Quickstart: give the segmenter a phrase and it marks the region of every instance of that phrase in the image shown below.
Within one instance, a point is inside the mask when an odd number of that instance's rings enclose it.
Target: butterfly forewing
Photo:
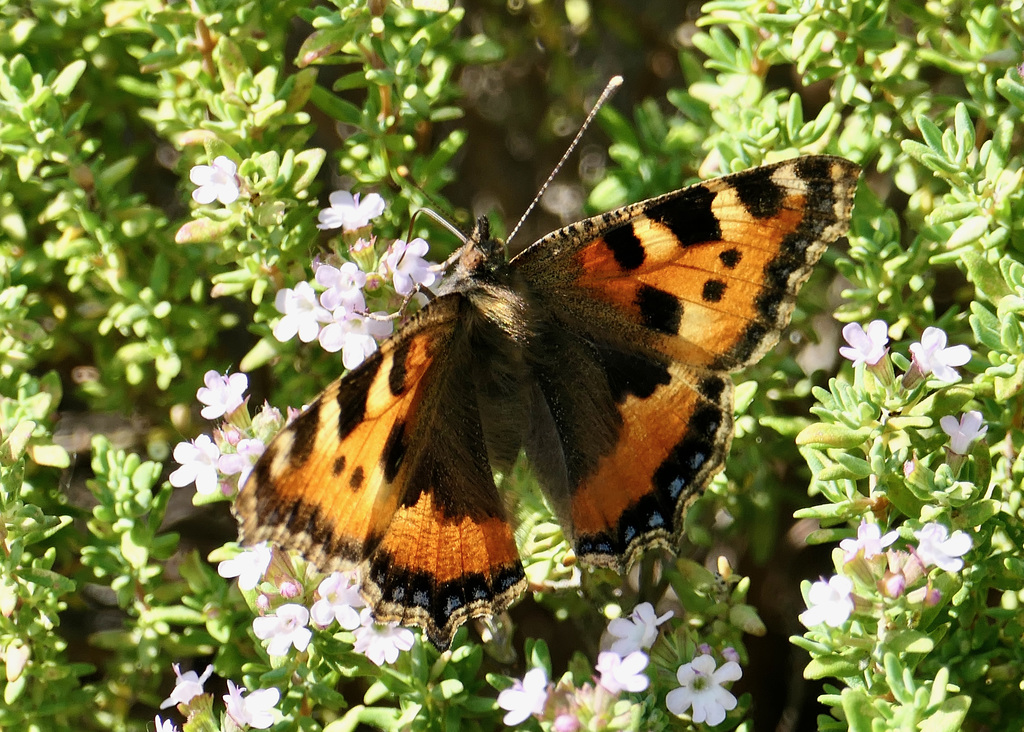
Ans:
[[[736,370],[761,358],[788,323],[797,291],[828,244],[846,232],[858,168],[842,158],[813,155],[716,179],[620,209],[559,230],[536,243],[513,261],[535,287],[551,312],[581,331],[619,339],[626,345],[639,343],[683,363],[719,370]]]

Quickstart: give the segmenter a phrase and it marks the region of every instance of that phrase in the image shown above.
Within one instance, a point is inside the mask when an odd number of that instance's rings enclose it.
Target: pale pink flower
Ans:
[[[883,549],[891,545],[898,537],[898,532],[894,531],[888,532],[883,536],[878,525],[862,520],[858,530],[857,539],[848,538],[841,541],[840,546],[845,552],[845,561],[850,562],[861,550],[865,559],[869,559],[882,553]]]
[[[213,666],[208,664],[201,677],[193,670],[181,674],[179,664],[175,663],[172,667],[176,677],[175,686],[169,697],[160,704],[160,708],[163,709],[180,704],[187,704],[195,697],[204,693],[203,686],[213,672]]]
[[[221,374],[214,370],[205,373],[204,380],[205,386],[197,389],[197,400],[206,405],[201,411],[201,416],[206,419],[213,420],[232,412],[244,403],[244,393],[248,386],[248,380],[246,375],[242,373],[234,373],[229,376]]]
[[[643,672],[649,661],[648,656],[643,651],[635,651],[624,657],[612,651],[600,653],[595,668],[601,674],[599,684],[612,694],[618,694],[623,691],[638,692],[645,690],[649,684],[649,679]]]
[[[208,204],[217,199],[222,205],[228,205],[237,200],[240,194],[240,188],[236,163],[226,156],[217,156],[211,165],[197,165],[192,167],[189,174],[190,181],[198,186],[192,193],[193,200],[201,204]]]
[[[236,444],[236,453],[227,453],[220,456],[217,466],[220,473],[226,476],[239,474],[237,485],[239,490],[243,487],[256,462],[265,450],[265,446],[262,441],[254,438],[243,438]]]
[[[653,605],[647,601],[636,606],[627,618],[618,618],[611,620],[608,626],[608,633],[618,638],[611,646],[610,650],[622,656],[626,656],[632,652],[651,648],[658,634],[658,627],[673,616],[673,612],[669,611],[660,616],[656,615]]]
[[[403,240],[396,241],[390,248],[385,257],[384,263],[387,270],[392,274],[395,290],[400,295],[410,295],[417,285],[428,287],[435,282],[437,275],[431,264],[423,258],[429,250],[429,244],[421,238],[417,238],[408,243]]]
[[[299,282],[294,289],[286,288],[278,291],[275,297],[275,308],[284,315],[273,328],[273,335],[279,342],[285,342],[298,335],[301,342],[308,343],[316,339],[320,330],[320,324],[330,319],[330,313],[319,304],[316,293],[309,282]]]
[[[217,468],[221,451],[208,434],[201,434],[194,441],[177,443],[172,454],[180,467],[170,474],[169,481],[172,486],[180,488],[195,482],[197,492],[202,495],[211,495],[217,492],[220,486],[220,479]]]
[[[342,363],[346,369],[354,369],[378,348],[378,340],[390,335],[393,329],[392,321],[383,319],[384,313],[375,313],[371,317],[339,307],[331,315],[332,320],[321,331],[319,341],[324,350],[333,353],[342,350]]]
[[[334,572],[321,582],[317,590],[320,597],[311,607],[311,617],[318,626],[326,627],[336,620],[344,630],[353,630],[361,625],[359,610],[364,607],[365,603],[360,595],[358,585],[351,573]]]
[[[858,323],[847,324],[841,332],[849,346],[840,347],[839,352],[843,357],[853,361],[855,365],[862,362],[870,366],[877,364],[886,355],[888,339],[888,325],[883,320],[875,320],[868,324],[867,331]]]
[[[914,361],[924,375],[931,374],[941,381],[950,382],[958,381],[960,377],[954,367],[962,366],[969,362],[971,355],[970,349],[963,344],[947,348],[947,335],[942,329],[935,327],[928,327],[923,331],[920,343],[911,344],[910,349]]]
[[[962,569],[964,562],[960,557],[968,552],[972,546],[971,537],[964,532],[959,530],[950,535],[946,526],[936,522],[925,524],[920,530],[913,532],[920,543],[915,552],[926,566],[937,566],[945,571],[957,572]]]
[[[272,556],[271,550],[266,543],[260,543],[239,553],[236,557],[220,562],[218,566],[218,574],[222,577],[228,579],[238,577],[238,587],[244,591],[254,590],[263,577],[269,566]]]
[[[367,226],[371,220],[380,215],[385,210],[385,202],[379,194],[371,193],[361,200],[359,194],[354,195],[347,191],[340,190],[332,192],[329,196],[330,207],[319,211],[317,228],[323,230],[341,228],[345,231],[355,230]]]
[[[854,611],[854,604],[852,595],[853,583],[849,578],[841,575],[835,575],[827,581],[820,580],[813,583],[808,594],[808,610],[800,614],[799,618],[803,624],[809,627],[823,623],[833,628],[842,626]]]
[[[972,410],[962,414],[959,421],[955,417],[945,416],[940,419],[940,425],[943,430],[950,438],[950,451],[956,455],[967,455],[973,442],[986,434],[987,426],[983,424],[983,417],[979,411]]]
[[[531,716],[541,715],[544,711],[548,695],[548,682],[544,668],[537,667],[527,672],[522,681],[516,680],[513,686],[500,692],[497,699],[498,706],[508,712],[503,719],[505,726],[517,726]]]
[[[312,632],[306,627],[310,617],[309,611],[302,605],[295,603],[288,603],[277,608],[276,613],[255,618],[252,625],[254,633],[260,640],[267,641],[266,648],[270,656],[285,656],[293,646],[299,653],[305,651],[312,638]]]
[[[354,262],[344,262],[339,269],[331,265],[323,264],[316,269],[315,276],[316,282],[328,289],[320,295],[320,303],[326,310],[331,311],[341,306],[351,310],[365,310],[365,301],[361,290],[366,285],[367,275]]]
[[[693,659],[690,663],[684,664],[677,669],[677,677],[680,687],[669,692],[666,698],[666,707],[675,715],[680,716],[692,708],[690,715],[694,723],[715,726],[725,721],[727,712],[737,707],[737,699],[732,693],[723,687],[724,683],[738,680],[742,675],[742,669],[736,662],[728,661],[716,670],[716,663],[713,656],[702,654]]]
[[[242,694],[246,688],[237,686],[229,679],[227,683],[229,693],[222,697],[225,703],[228,716],[239,726],[248,726],[258,729],[267,729],[274,723],[275,715],[274,708],[280,699],[280,692],[277,688],[259,689],[247,695]]]
[[[376,665],[381,666],[385,663],[392,664],[397,660],[399,652],[411,649],[414,641],[414,637],[411,631],[394,623],[384,624],[375,623],[369,608],[364,608],[360,616],[361,626],[355,630],[354,650],[363,654]]]

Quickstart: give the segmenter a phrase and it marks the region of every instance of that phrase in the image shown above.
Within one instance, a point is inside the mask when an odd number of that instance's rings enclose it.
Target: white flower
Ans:
[[[220,486],[220,481],[217,466],[221,451],[208,435],[201,434],[194,441],[178,443],[174,448],[173,457],[181,466],[169,475],[169,481],[173,487],[183,487],[194,482],[198,493],[202,495],[210,495],[216,493]]]
[[[515,726],[521,723],[531,716],[542,714],[548,697],[548,683],[544,669],[538,667],[527,672],[522,681],[516,680],[513,686],[500,692],[497,699],[498,706],[508,712],[502,719],[507,726]]]
[[[618,694],[624,690],[630,692],[639,692],[645,690],[649,684],[649,679],[643,672],[649,661],[648,656],[643,651],[635,651],[624,657],[615,652],[600,652],[595,669],[601,673],[599,684],[613,694]]]
[[[236,174],[237,168],[235,162],[225,156],[217,156],[211,165],[197,165],[192,167],[189,174],[190,181],[198,186],[191,194],[196,203],[207,204],[217,199],[222,205],[229,205],[238,199],[240,192],[239,181]]]
[[[360,616],[361,626],[355,630],[354,650],[363,654],[376,665],[381,666],[385,663],[391,664],[395,662],[400,651],[408,651],[413,645],[414,637],[411,631],[394,623],[383,625],[375,623],[369,608],[364,608]]]
[[[326,627],[336,620],[344,630],[353,630],[361,625],[359,609],[365,606],[352,573],[334,572],[320,583],[317,591],[320,597],[311,607],[311,617],[318,626]]]
[[[854,606],[852,595],[853,583],[849,578],[841,575],[835,575],[827,581],[820,580],[813,583],[808,594],[808,610],[800,614],[799,619],[808,627],[824,623],[831,627],[838,627],[844,624],[853,612]]]
[[[239,475],[237,486],[241,490],[258,459],[265,450],[265,445],[259,439],[247,438],[239,441],[236,446],[236,452],[223,454],[219,458],[217,466],[219,471],[225,475]]]
[[[201,416],[206,419],[213,420],[232,412],[243,404],[244,399],[243,395],[248,385],[247,375],[240,373],[235,373],[228,376],[222,375],[213,369],[205,373],[204,380],[205,386],[197,389],[197,400],[206,405],[201,412]]]
[[[680,716],[692,707],[691,717],[694,723],[705,723],[710,726],[718,725],[725,720],[726,712],[735,708],[737,704],[736,696],[721,686],[724,682],[737,681],[742,675],[742,669],[735,661],[728,661],[716,670],[716,663],[713,657],[703,653],[678,669],[677,678],[681,688],[670,691],[666,698],[666,707],[675,715]]]
[[[310,613],[304,606],[296,603],[290,603],[279,606],[275,614],[257,617],[252,622],[254,634],[261,640],[268,641],[266,645],[269,656],[285,656],[292,646],[299,652],[304,652],[312,638],[312,632],[305,626],[309,623]]]
[[[840,546],[845,552],[845,561],[849,562],[862,550],[865,559],[869,559],[882,553],[883,549],[891,545],[898,537],[898,532],[892,531],[882,536],[880,529],[877,524],[870,524],[863,519],[858,529],[857,539],[846,538],[840,542]]]
[[[366,285],[367,275],[354,262],[346,262],[339,268],[330,265],[322,264],[315,271],[315,281],[328,289],[320,295],[320,304],[327,310],[332,311],[342,305],[349,310],[365,310],[365,303],[361,290]]]
[[[322,348],[332,353],[342,350],[342,361],[345,368],[350,370],[355,368],[377,349],[377,340],[390,335],[393,329],[393,322],[382,318],[387,314],[380,312],[374,313],[372,318],[350,310],[343,307],[338,307],[331,314],[332,321],[325,325],[320,334],[319,341]]]
[[[418,284],[427,287],[434,283],[437,277],[436,273],[424,258],[429,248],[428,243],[421,238],[417,238],[408,243],[403,240],[396,241],[390,248],[385,257],[384,263],[387,270],[392,273],[395,290],[400,295],[410,295]]]
[[[608,626],[608,633],[619,638],[611,646],[610,650],[622,656],[626,656],[634,651],[648,649],[652,646],[658,634],[658,627],[673,616],[673,612],[669,611],[661,616],[657,616],[651,603],[645,602],[636,606],[628,618],[618,618],[611,620]]]
[[[920,343],[911,344],[910,348],[913,358],[923,374],[932,374],[938,379],[945,382],[959,381],[960,377],[958,373],[953,367],[963,366],[971,359],[970,349],[965,344],[946,348],[947,336],[941,328],[929,327],[923,331]]]
[[[222,577],[227,579],[237,577],[239,588],[244,591],[249,591],[256,588],[269,566],[272,556],[272,552],[266,543],[261,543],[244,550],[234,558],[223,561],[218,565],[218,574]]]
[[[273,329],[273,335],[279,342],[286,342],[297,334],[302,342],[309,343],[318,337],[321,323],[329,321],[330,313],[318,303],[317,296],[309,282],[299,282],[294,289],[286,288],[278,291],[275,297],[275,308],[284,315]]]
[[[347,231],[354,230],[367,226],[371,220],[380,215],[385,210],[385,202],[379,194],[371,193],[360,201],[359,193],[353,196],[350,192],[340,190],[332,192],[329,196],[330,207],[321,210],[318,215],[318,229],[325,230],[339,228]]]
[[[887,351],[888,335],[888,326],[883,320],[873,320],[868,326],[866,331],[862,326],[856,323],[847,324],[842,331],[843,336],[849,346],[840,347],[839,354],[857,364],[863,362],[870,366],[877,364],[885,355]]]
[[[159,715],[155,715],[155,732],[179,732],[171,720],[163,720]]]
[[[274,714],[273,709],[280,699],[280,691],[276,688],[262,689],[254,691],[245,697],[242,693],[246,688],[237,686],[229,679],[227,683],[229,693],[222,697],[225,703],[228,716],[239,726],[248,726],[258,729],[266,729],[274,723]]]
[[[169,697],[160,704],[160,708],[164,709],[179,704],[187,704],[195,697],[204,693],[203,685],[211,676],[213,669],[212,665],[208,665],[200,677],[194,670],[181,674],[179,665],[175,663],[172,667],[176,677],[175,686]]]
[[[985,435],[987,431],[987,426],[983,425],[983,417],[979,411],[971,410],[961,415],[959,422],[953,416],[945,416],[940,419],[940,425],[943,430],[950,438],[950,451],[957,455],[967,455],[970,450],[971,443]]]
[[[971,538],[965,532],[957,530],[950,537],[947,527],[939,523],[933,522],[925,525],[919,530],[913,533],[920,543],[915,552],[926,566],[937,566],[945,571],[956,572],[963,568],[963,560],[959,558],[972,548]]]

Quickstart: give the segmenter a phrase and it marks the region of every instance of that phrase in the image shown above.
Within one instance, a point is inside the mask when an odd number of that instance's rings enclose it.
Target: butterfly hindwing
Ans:
[[[731,380],[726,376],[671,361],[662,356],[585,339],[548,323],[543,349],[575,365],[573,370],[536,365],[538,386],[531,411],[533,425],[524,446],[531,464],[579,558],[590,564],[624,569],[644,547],[656,544],[672,547],[679,541],[684,509],[723,464],[732,435]]]
[[[323,571],[360,567],[363,591],[380,622],[392,620],[423,627],[434,642],[446,646],[457,628],[469,617],[501,611],[522,591],[525,581],[511,529],[491,473],[472,386],[462,379],[472,357],[464,332],[466,300],[455,293],[433,301],[356,369],[329,387],[271,442],[236,501],[236,511],[242,520],[242,535],[247,544],[266,540],[299,551]]]

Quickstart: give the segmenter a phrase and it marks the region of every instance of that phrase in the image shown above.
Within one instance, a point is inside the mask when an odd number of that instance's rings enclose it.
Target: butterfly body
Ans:
[[[551,233],[509,261],[482,218],[432,300],[360,366],[332,385],[270,444],[235,503],[246,541],[270,540],[300,551],[322,569],[359,566],[365,595],[377,618],[422,626],[438,647],[447,647],[456,629],[470,617],[503,611],[526,586],[505,503],[495,487],[492,469],[506,469],[524,451],[552,508],[581,561],[622,570],[650,545],[676,546],[686,508],[724,464],[732,433],[732,372],[755,361],[774,345],[792,313],[796,292],[827,245],[846,232],[858,168],[842,158],[813,155],[712,180],[594,217]]]

